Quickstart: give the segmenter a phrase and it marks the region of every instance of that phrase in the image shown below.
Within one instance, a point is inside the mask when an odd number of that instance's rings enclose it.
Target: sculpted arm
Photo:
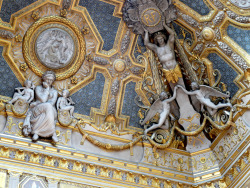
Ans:
[[[188,91],[184,88],[182,86],[178,85],[177,87],[179,87],[188,95],[197,95],[198,94],[198,90],[192,91]]]
[[[52,104],[54,106],[57,100],[58,94],[56,90],[54,90],[53,93],[48,102]]]
[[[48,89],[50,88],[43,89],[42,86],[37,86],[35,90],[36,98],[38,100],[43,103],[48,101],[49,95],[49,91]]]
[[[57,110],[59,110],[61,101],[61,97],[60,96],[56,104]]]
[[[177,91],[178,87],[175,87],[174,90],[173,96],[165,101],[169,102],[168,103],[173,101],[175,99],[177,94],[176,89]]]
[[[145,34],[144,43],[150,50],[156,51],[157,47],[155,44],[150,43],[149,39],[149,35],[147,30],[145,30]]]
[[[164,23],[166,22],[163,22],[163,25],[165,29],[166,29],[169,34],[169,40],[168,40],[172,46],[173,48],[174,46],[174,38],[175,32],[169,27]]]
[[[28,101],[26,102],[30,103],[34,98],[34,93],[33,89],[30,93],[30,97]]]

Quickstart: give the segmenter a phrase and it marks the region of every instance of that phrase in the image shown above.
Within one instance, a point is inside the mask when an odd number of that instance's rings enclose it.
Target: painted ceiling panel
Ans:
[[[104,76],[100,73],[97,73],[96,75],[96,79],[78,91],[72,95],[72,99],[78,104],[75,107],[75,112],[78,113],[89,116],[90,114],[91,107],[99,109],[101,105],[103,89],[104,89],[105,80]]]
[[[207,15],[210,11],[210,10],[204,2],[203,0],[179,0],[184,3],[191,8],[197,12],[201,15]]]
[[[2,55],[3,53],[3,48],[4,47],[0,46],[0,76],[1,74],[0,79],[1,86],[0,89],[0,95],[11,97],[13,96],[15,89],[15,88],[19,87],[23,87],[22,86],[9,66]]]
[[[227,33],[229,37],[230,37],[240,46],[249,54],[250,54],[250,30],[246,30],[240,29],[231,25],[229,25],[227,29]]]
[[[125,115],[129,116],[130,118],[129,122],[130,126],[141,128],[141,125],[139,123],[140,118],[138,116],[136,112],[138,112],[140,108],[138,107],[134,101],[134,100],[137,95],[136,91],[135,93],[135,89],[136,83],[134,82],[129,82],[126,86],[124,97],[122,110],[122,114]]]
[[[79,3],[80,6],[86,7],[90,15],[100,34],[101,35],[104,42],[103,46],[103,50],[107,51],[112,49],[115,39],[116,35],[121,19],[113,16],[115,6],[109,4],[98,0],[80,0]]]
[[[212,63],[213,61],[213,68],[219,70],[221,74],[221,81],[227,84],[227,88],[230,92],[230,95],[231,97],[235,95],[239,88],[237,86],[233,81],[237,76],[238,75],[236,71],[229,66],[218,54],[214,53],[210,53],[208,57],[208,58]]]
[[[20,10],[38,0],[3,0],[0,14],[1,19],[5,22],[10,22],[11,15]]]

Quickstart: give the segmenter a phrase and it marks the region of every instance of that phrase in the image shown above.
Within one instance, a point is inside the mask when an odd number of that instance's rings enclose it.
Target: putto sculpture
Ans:
[[[177,87],[181,88],[186,94],[191,95],[195,95],[195,96],[198,100],[201,103],[197,105],[201,105],[200,111],[203,112],[204,110],[204,105],[206,106],[207,110],[211,116],[215,115],[215,114],[219,108],[227,107],[231,107],[232,109],[232,104],[230,103],[221,103],[215,104],[208,98],[211,96],[218,97],[227,98],[230,96],[227,94],[225,94],[215,89],[205,85],[197,85],[199,84],[195,82],[191,82],[191,87],[193,91],[188,91],[184,88],[181,86],[177,85]]]
[[[150,128],[147,128],[144,132],[144,133],[146,136],[148,132],[157,128],[169,129],[168,117],[170,114],[170,104],[176,97],[176,89],[178,88],[175,88],[173,96],[170,98],[168,98],[168,94],[166,92],[162,92],[159,96],[159,99],[154,102],[150,108],[149,113],[148,111],[147,115],[142,123],[143,126],[144,124],[155,116],[157,112],[161,115],[157,124],[153,124]]]
[[[57,116],[57,112],[55,108],[55,105],[57,100],[58,94],[57,90],[52,87],[53,82],[55,81],[56,77],[55,73],[52,71],[46,71],[42,77],[42,81],[43,79],[42,85],[37,86],[35,89],[35,102],[32,102],[25,118],[23,126],[23,132],[25,136],[27,136],[31,133],[33,135],[32,140],[36,141],[40,137],[52,137],[53,142],[58,142],[58,139],[55,131],[55,127]]]
[[[22,87],[16,88],[14,89],[18,92],[15,92],[12,100],[8,101],[9,104],[13,104],[14,103],[18,100],[20,99],[29,104],[34,98],[34,87],[32,81],[28,80],[27,79],[24,83],[24,85],[26,87]]]
[[[73,114],[74,110],[74,106],[73,105],[75,104],[69,96],[70,93],[69,92],[67,89],[64,89],[62,92],[62,97],[59,97],[57,103],[57,110],[62,111],[69,111],[71,119],[72,118],[74,118]]]
[[[56,104],[58,112],[58,121],[60,124],[61,125],[65,127],[69,126],[75,118],[73,115],[74,111],[74,107],[73,105],[75,104],[72,99],[73,98],[69,97],[70,93],[67,89],[63,89],[62,92],[62,97],[59,97]]]
[[[208,148],[211,143],[205,136],[202,131],[205,125],[207,120],[212,121],[219,109],[233,106],[229,103],[213,103],[209,98],[209,96],[228,98],[228,95],[218,91],[210,86],[200,85],[193,83],[191,86],[194,91],[189,91],[185,88],[193,81],[200,81],[192,67],[178,39],[175,32],[171,27],[171,22],[177,19],[176,10],[175,6],[171,2],[171,0],[140,0],[136,1],[126,0],[123,7],[123,18],[128,27],[132,29],[135,34],[140,34],[144,40],[144,44],[149,50],[146,55],[150,61],[150,65],[152,72],[152,78],[154,79],[157,93],[153,91],[149,93],[155,93],[153,99],[161,98],[153,103],[150,108],[146,108],[146,117],[141,125],[147,124],[155,116],[157,112],[161,114],[157,124],[153,123],[151,127],[145,129],[144,133],[146,136],[149,131],[159,128],[168,129],[163,139],[167,139],[167,134],[171,134],[169,141],[173,138],[174,130],[177,130],[187,136],[188,136],[186,150],[192,152]],[[169,99],[165,96],[165,89],[173,93],[173,97]],[[204,110],[204,104],[210,116],[209,118]],[[168,121],[168,116],[173,117],[172,121]],[[184,67],[187,77],[183,77]],[[176,51],[178,54],[178,62],[176,58]],[[188,80],[192,77],[193,80]],[[192,138],[189,136],[196,136]],[[233,114],[228,112],[227,114]],[[159,58],[154,58],[156,56]],[[160,62],[160,67],[158,62]]]

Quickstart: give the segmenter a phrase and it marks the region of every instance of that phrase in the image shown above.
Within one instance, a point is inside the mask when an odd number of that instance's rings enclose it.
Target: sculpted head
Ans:
[[[166,44],[165,40],[166,42],[166,37],[163,33],[159,32],[157,32],[154,37],[154,41],[157,45],[162,46],[164,46]]]
[[[161,92],[159,96],[160,100],[162,101],[166,99],[168,99],[168,95],[167,92]]]
[[[68,97],[70,93],[69,92],[67,89],[64,89],[62,92],[62,96],[66,98]]]
[[[198,83],[196,82],[192,82],[191,85],[192,90],[196,90],[200,89],[200,87]]]
[[[50,87],[52,85],[56,78],[56,76],[54,72],[52,71],[46,71],[42,76],[43,81],[45,81]]]
[[[30,88],[32,87],[32,81],[31,81],[27,79],[26,81],[25,79],[24,86]]]

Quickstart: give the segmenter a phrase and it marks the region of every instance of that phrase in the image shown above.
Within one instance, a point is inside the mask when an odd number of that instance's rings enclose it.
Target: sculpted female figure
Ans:
[[[55,81],[56,77],[55,73],[52,71],[47,71],[43,74],[42,78],[43,80],[42,85],[36,87],[35,91],[35,95],[36,101],[30,104],[30,108],[24,122],[23,129],[24,135],[26,136],[31,132],[32,135],[33,133],[33,140],[38,140],[39,136],[46,137],[50,137],[52,136],[53,141],[58,142],[58,140],[57,136],[55,132],[55,122],[57,117],[57,113],[55,108],[55,104],[58,96],[58,92],[52,86],[53,82]]]

